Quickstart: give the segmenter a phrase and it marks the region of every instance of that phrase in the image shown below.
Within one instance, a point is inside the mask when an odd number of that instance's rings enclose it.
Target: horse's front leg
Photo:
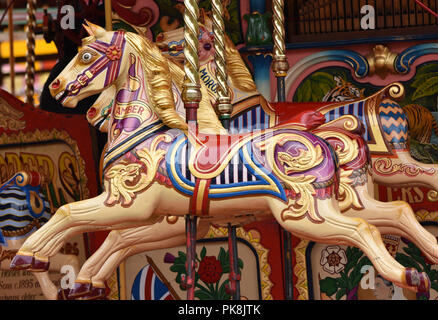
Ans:
[[[54,239],[60,239],[67,240],[67,238],[79,233],[101,230],[106,230],[128,228],[150,223],[149,219],[154,211],[159,200],[159,185],[153,185],[148,191],[143,193],[137,197],[137,203],[128,208],[124,208],[119,204],[109,207],[104,204],[107,195],[104,193],[97,197],[90,199],[72,203],[65,205],[58,209],[54,216],[42,227],[26,240],[11,263],[11,268],[16,269],[29,269],[33,271],[44,271],[48,269],[49,261],[49,257],[45,254],[51,251],[48,245]],[[72,227],[75,232],[70,232]],[[57,245],[57,250],[61,247]]]
[[[369,193],[365,186],[356,186],[356,190],[363,204],[365,209],[360,211],[354,210],[348,210],[345,214],[351,217],[359,217],[365,219],[367,222],[376,226],[382,234],[392,234],[404,237],[411,241],[433,262],[438,263],[438,248],[437,239],[430,233],[418,222],[412,209],[409,204],[403,201],[382,202],[374,199]]]
[[[329,244],[343,244],[357,247],[363,251],[368,257],[378,272],[386,279],[396,284],[401,287],[410,289],[415,291],[428,292],[430,285],[430,281],[426,273],[404,267],[400,264],[390,255],[381,239],[378,229],[361,218],[349,217],[341,213],[335,200],[333,199],[317,200],[319,213],[323,221],[320,223],[316,223],[306,218],[299,220],[285,220],[281,214],[285,209],[285,204],[275,199],[269,201],[275,219],[288,231],[301,238]]]
[[[70,293],[69,298],[73,297],[76,298],[85,296],[89,299],[94,299],[103,294],[105,286],[105,281],[110,278],[118,266],[127,258],[138,253],[161,249],[174,247],[185,244],[186,239],[185,230],[185,218],[180,218],[173,224],[169,223],[165,220],[151,226],[134,228],[123,230],[115,230],[110,233],[101,246],[84,264],[81,269],[75,282],[75,287]],[[197,238],[201,239],[208,233],[210,223],[199,218],[198,223]]]

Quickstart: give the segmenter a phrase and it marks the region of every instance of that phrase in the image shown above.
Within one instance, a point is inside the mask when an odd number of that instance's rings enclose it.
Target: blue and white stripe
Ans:
[[[229,163],[221,173],[221,174],[211,180],[211,186],[220,185],[226,185],[239,183],[252,181],[256,181],[257,179],[252,173],[248,171],[246,167],[244,162],[237,151]],[[187,165],[193,151],[193,147],[186,142],[179,153],[180,157],[178,162],[176,165],[178,172],[181,172],[182,176],[186,181],[186,182],[190,181],[189,185],[194,185],[196,180],[195,176],[190,172],[188,165]]]
[[[331,110],[325,114],[326,122],[334,120],[344,115],[353,115],[357,117],[363,123],[365,130],[364,136],[367,141],[371,141],[371,137],[367,126],[366,115],[364,111],[365,101],[359,101],[357,102],[353,102],[336,108]]]

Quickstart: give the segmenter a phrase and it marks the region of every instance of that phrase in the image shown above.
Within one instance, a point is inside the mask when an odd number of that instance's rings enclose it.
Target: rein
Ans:
[[[113,82],[117,77],[119,73],[121,63],[121,59],[124,48],[126,42],[123,31],[116,31],[114,34],[110,44],[108,44],[98,40],[87,46],[103,54],[100,58],[95,61],[92,65],[77,76],[76,80],[69,83],[66,87],[68,92],[73,95],[77,95],[82,88],[86,87],[91,80],[92,80],[104,70],[108,70],[105,80],[104,87]]]

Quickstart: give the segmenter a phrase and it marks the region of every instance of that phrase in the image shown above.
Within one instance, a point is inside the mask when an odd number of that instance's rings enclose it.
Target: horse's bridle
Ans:
[[[77,76],[75,80],[66,85],[66,91],[71,95],[77,95],[82,88],[86,87],[91,80],[92,80],[104,70],[108,69],[105,80],[104,87],[113,82],[117,77],[119,73],[122,55],[126,41],[124,36],[126,32],[122,31],[116,31],[113,36],[110,44],[97,40],[87,46],[102,54],[102,56],[96,60],[93,64]]]

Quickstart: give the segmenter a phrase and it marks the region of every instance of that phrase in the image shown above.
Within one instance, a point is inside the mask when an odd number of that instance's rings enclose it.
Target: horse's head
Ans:
[[[84,26],[90,37],[83,39],[81,48],[75,57],[49,86],[50,92],[55,99],[67,107],[74,108],[80,100],[102,91],[114,83],[119,75],[124,58],[125,36],[123,31],[110,32],[94,24],[88,22]]]
[[[172,59],[181,62],[184,60],[183,46],[184,42],[184,27],[166,31],[157,35],[156,39],[156,43],[163,53]],[[202,9],[201,12],[199,22],[199,34],[198,38],[199,44],[198,51],[200,64],[202,65],[212,60],[215,54],[212,21],[207,14]]]

